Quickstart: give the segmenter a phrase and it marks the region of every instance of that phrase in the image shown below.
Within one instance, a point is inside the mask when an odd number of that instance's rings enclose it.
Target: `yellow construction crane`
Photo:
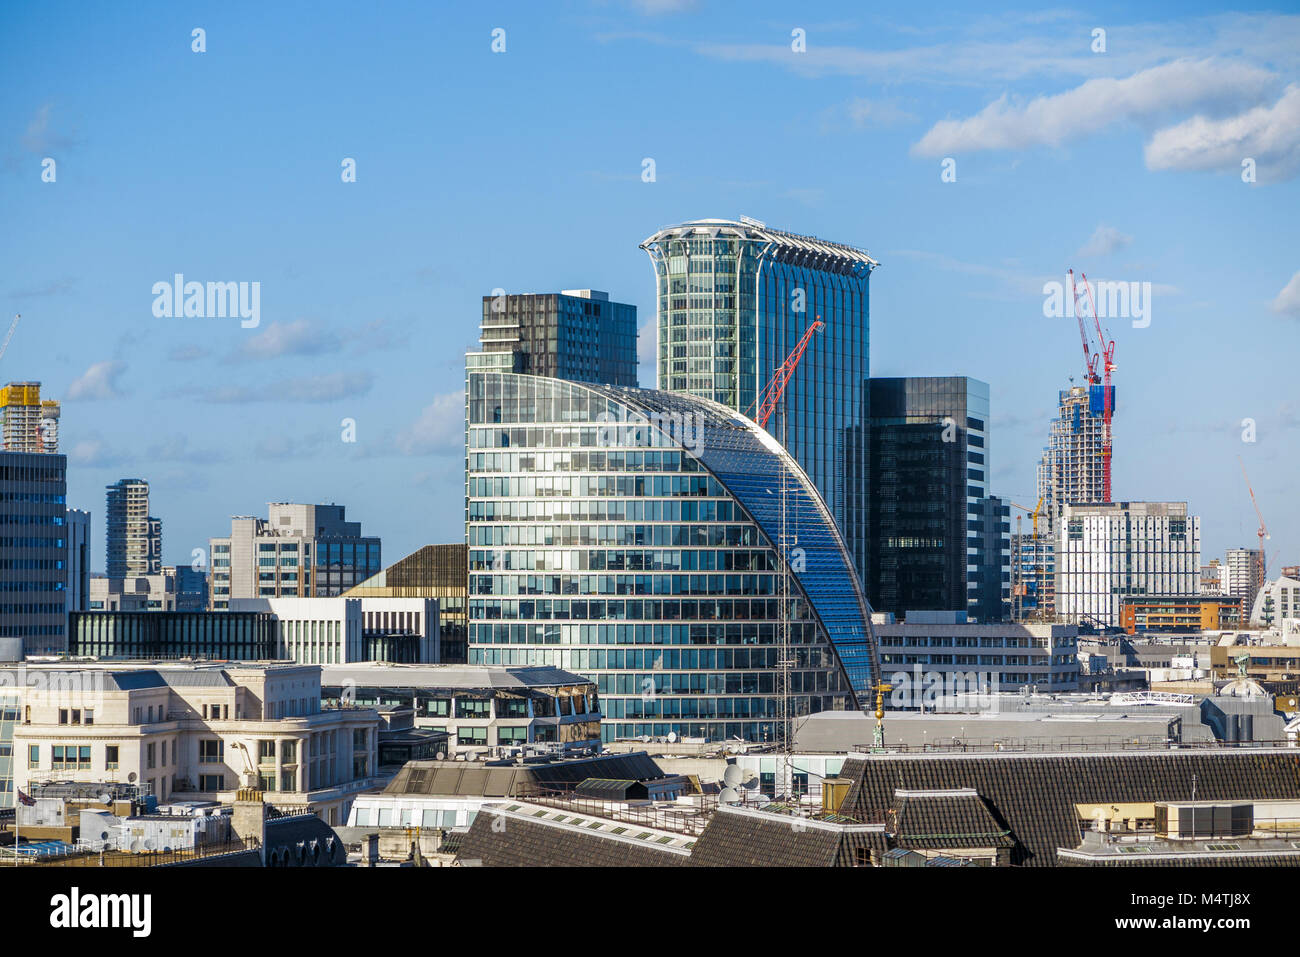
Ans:
[[[1014,618],[1019,621],[1022,617],[1023,599],[1027,593],[1027,588],[1021,580],[1021,563],[1017,557],[1013,569],[1015,580],[1012,591],[1015,602],[1015,611]],[[1038,518],[1042,511],[1045,496],[1040,496],[1035,507],[1032,509],[1011,501],[1011,506],[1024,512],[1031,516],[1034,547],[1034,555],[1038,557]],[[1038,563],[1035,567],[1035,581],[1039,591],[1039,606],[1036,611],[1040,616],[1042,612],[1041,603],[1042,599],[1043,579],[1042,565]],[[1021,521],[1023,516],[1017,514],[1017,540],[1022,542]]]

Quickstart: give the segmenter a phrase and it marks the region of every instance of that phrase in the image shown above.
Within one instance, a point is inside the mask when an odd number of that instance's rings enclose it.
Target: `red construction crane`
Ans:
[[[1239,461],[1259,523],[1257,534],[1259,547],[1257,564],[1259,569],[1259,585],[1263,588],[1266,569],[1264,546],[1264,541],[1270,537],[1260,510],[1241,456],[1239,455]]]
[[[786,385],[797,367],[814,333],[825,326],[818,316],[805,332],[796,346],[783,363],[776,371],[773,377],[763,391],[758,401],[758,411],[755,421],[764,428],[780,400]]]
[[[1113,412],[1112,372],[1116,367],[1114,361],[1115,342],[1107,336],[1097,316],[1093,295],[1085,274],[1081,272],[1076,285],[1072,268],[1068,273],[1074,304],[1074,309],[1079,326],[1089,387],[1101,385],[1103,400],[1102,463],[1103,472],[1104,502],[1112,501],[1111,476],[1112,441],[1111,427]],[[1097,342],[1090,347],[1089,335],[1085,323],[1085,314],[1092,317]]]

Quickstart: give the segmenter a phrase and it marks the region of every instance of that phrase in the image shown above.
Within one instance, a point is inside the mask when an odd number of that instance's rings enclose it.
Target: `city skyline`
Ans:
[[[1170,148],[1192,116],[1283,115],[1294,97],[1300,18],[1273,14],[1205,14],[1175,25],[1171,6],[1139,23],[1115,6],[1089,16],[1010,14],[999,23],[950,11],[929,23],[898,24],[845,9],[843,22],[766,7],[746,25],[705,4],[570,4],[547,21],[523,8],[430,15],[408,7],[357,51],[350,31],[273,10],[196,16],[147,6],[111,24],[69,23],[56,44],[31,10],[0,13],[0,53],[17,68],[0,105],[0,195],[17,229],[0,239],[8,311],[25,314],[0,368],[2,381],[35,381],[63,406],[59,445],[69,458],[69,505],[93,512],[92,541],[103,541],[102,487],[128,474],[150,481],[153,512],[167,524],[164,564],[185,564],[237,515],[260,514],[268,502],[340,503],[395,557],[462,536],[464,353],[475,348],[483,295],[595,287],[639,309],[641,387],[653,387],[654,274],[637,243],[672,222],[750,215],[777,228],[865,248],[882,264],[873,277],[872,376],[967,375],[991,384],[992,492],[1028,505],[1058,391],[1082,379],[1075,322],[1045,317],[1043,287],[1072,267],[1098,279],[1153,283],[1146,318],[1110,320],[1117,353],[1114,499],[1186,502],[1203,521],[1203,559],[1254,543],[1256,522],[1236,458],[1243,456],[1271,531],[1270,576],[1300,550],[1300,515],[1288,508],[1286,479],[1300,464],[1300,410],[1283,386],[1297,335],[1296,303],[1295,136],[1259,158],[1259,183],[1243,184],[1237,162]],[[156,285],[180,275],[197,282],[261,283],[259,322],[155,316]],[[646,105],[650,76],[699,110],[664,119]],[[77,79],[124,55],[138,65],[94,86]],[[750,83],[756,93],[717,109],[702,91]],[[757,126],[766,133],[760,150],[723,147]],[[413,523],[384,504],[410,501],[421,517]],[[1095,27],[1107,29],[1107,53],[1089,49]],[[206,30],[206,52],[191,51],[193,28]],[[57,161],[57,180],[42,182],[43,159]],[[491,52],[496,27],[506,30],[505,53]],[[957,181],[943,182],[942,159],[952,156]],[[806,50],[792,50],[792,30],[805,31]],[[1110,78],[1119,86],[1109,99],[1094,85]]]

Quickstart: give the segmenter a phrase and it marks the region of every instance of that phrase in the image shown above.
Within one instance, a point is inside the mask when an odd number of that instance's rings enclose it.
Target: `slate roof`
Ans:
[[[688,853],[621,835],[601,832],[510,812],[499,807],[484,807],[478,813],[472,825],[461,841],[455,863],[464,866],[508,867],[544,866],[549,867],[664,867],[679,866],[689,862]],[[628,825],[627,834],[641,829]]]
[[[839,777],[853,781],[840,811],[865,821],[894,806],[896,790],[974,788],[997,823],[1007,828],[1014,843],[1009,854],[1012,865],[1053,866],[1057,863],[1056,848],[1076,848],[1082,839],[1075,805],[1081,803],[1151,803],[1160,801],[1293,800],[1300,796],[1300,752],[1287,749],[1218,750],[1041,754],[892,754],[852,756],[846,760]]]
[[[777,813],[723,805],[719,807],[696,841],[691,854],[691,865],[703,866],[818,867],[863,865],[870,861],[872,853],[882,854],[887,848],[886,837],[882,826],[834,824]]]
[[[437,760],[408,762],[387,785],[383,793],[504,797],[520,797],[538,789],[560,791],[571,790],[584,781],[593,777],[643,781],[666,777],[661,768],[643,751],[628,754],[599,756],[543,763],[524,764]]]
[[[896,791],[894,807],[890,816],[890,832],[898,846],[913,849],[966,849],[1011,847],[1015,842],[1009,835],[1009,829],[996,819],[982,798],[974,790],[964,789],[952,791]]]

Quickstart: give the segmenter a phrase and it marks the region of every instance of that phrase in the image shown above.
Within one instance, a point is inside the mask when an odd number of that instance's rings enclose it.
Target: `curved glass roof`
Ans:
[[[684,445],[723,484],[762,529],[779,555],[782,532],[781,484],[784,470],[786,486],[786,537],[791,547],[792,575],[828,635],[855,695],[860,699],[871,692],[879,671],[878,648],[870,622],[870,609],[846,547],[831,516],[810,479],[776,439],[751,420],[718,403],[693,396],[649,390],[581,384],[616,404],[646,416],[650,425]],[[685,444],[680,433],[684,423]]]

